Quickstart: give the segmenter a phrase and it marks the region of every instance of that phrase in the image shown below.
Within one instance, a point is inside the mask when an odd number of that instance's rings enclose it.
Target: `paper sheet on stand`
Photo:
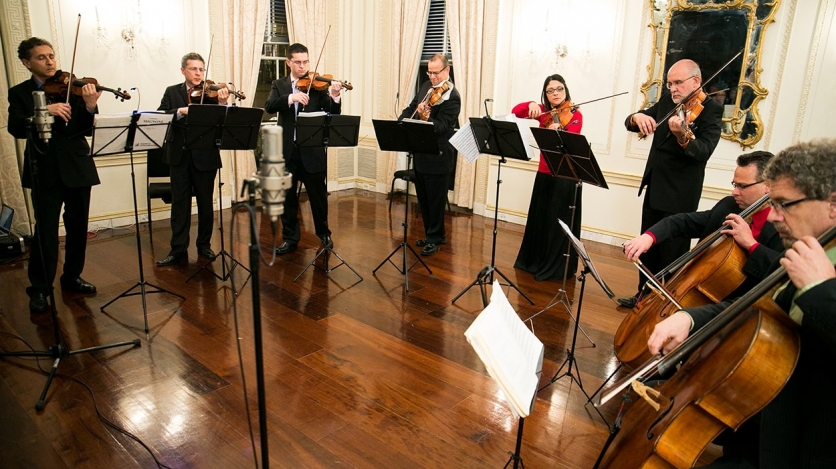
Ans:
[[[532,410],[542,368],[544,345],[522,322],[505,296],[497,279],[493,285],[490,304],[478,316],[464,334],[484,364],[489,374],[499,386],[516,417],[527,417]]]

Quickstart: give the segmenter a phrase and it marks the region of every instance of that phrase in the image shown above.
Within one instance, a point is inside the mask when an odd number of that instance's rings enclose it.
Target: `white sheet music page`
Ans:
[[[543,343],[529,330],[518,316],[504,294],[498,280],[494,281],[490,304],[478,316],[464,334],[484,364],[489,374],[501,389],[515,416],[526,418],[532,410],[542,368],[544,349]]]
[[[471,163],[475,162],[480,155],[477,143],[472,130],[470,122],[468,120],[449,140],[450,144],[459,151],[466,160]]]
[[[134,137],[133,150],[140,151],[151,149],[161,148],[165,142],[165,138],[169,125],[173,118],[174,114],[169,114],[152,111],[148,112],[142,111],[137,122],[138,129]]]
[[[91,149],[91,155],[125,153],[125,147],[127,143],[128,135],[127,129],[131,123],[132,117],[130,113],[123,113],[110,115],[94,114],[94,132],[93,145]]]

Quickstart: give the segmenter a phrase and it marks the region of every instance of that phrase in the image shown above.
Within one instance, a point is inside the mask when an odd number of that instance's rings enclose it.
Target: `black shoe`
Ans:
[[[283,255],[294,251],[298,248],[296,243],[290,243],[285,240],[282,244],[277,247],[275,251],[276,255]]]
[[[424,247],[421,252],[421,255],[425,256],[429,256],[433,255],[438,252],[439,248],[439,245],[435,244],[429,243],[424,246]]]
[[[30,299],[29,305],[30,313],[31,314],[43,313],[47,311],[47,302],[46,297],[44,293],[35,293]]]
[[[66,280],[62,278],[60,282],[62,290],[65,292],[69,291],[78,293],[89,294],[94,294],[98,291],[95,286],[79,277],[78,277],[73,280]]]
[[[415,245],[421,247],[425,246],[428,244],[426,238],[422,239],[420,239],[415,241]],[[446,244],[446,238],[442,238],[442,240],[437,244]]]
[[[187,255],[178,255],[170,254],[165,258],[156,262],[156,266],[160,267],[169,266],[176,264],[183,261],[187,260]]]
[[[320,238],[322,246],[327,249],[332,249],[334,245],[333,241],[330,236],[329,234],[328,236],[324,236]]]
[[[636,295],[631,297],[627,297],[619,298],[618,297],[617,302],[620,306],[631,309],[635,307],[637,303],[637,299]]]
[[[210,248],[209,247],[205,247],[203,248],[199,248],[198,251],[198,255],[204,258],[209,259],[213,259],[216,257],[216,253]]]

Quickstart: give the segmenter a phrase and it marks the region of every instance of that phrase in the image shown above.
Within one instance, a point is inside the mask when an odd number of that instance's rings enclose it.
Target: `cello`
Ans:
[[[656,324],[682,308],[700,306],[721,301],[738,288],[747,279],[742,269],[748,258],[748,254],[734,242],[733,238],[721,232],[729,227],[725,224],[698,243],[695,247],[655,275],[649,284],[660,282],[673,271],[677,273],[664,285],[665,293],[655,289],[641,300],[636,306],[622,321],[614,336],[614,351],[620,362],[632,367],[651,358],[646,343]],[[765,195],[739,214],[743,218],[747,218],[766,204],[769,196]]]
[[[799,356],[800,344],[796,323],[771,300],[774,292],[788,277],[784,268],[780,267],[774,272],[663,358],[655,357],[634,373],[604,392],[596,406],[603,404],[630,385],[655,398],[637,401],[623,416],[624,424],[612,440],[612,445],[603,449],[600,468],[670,467],[691,468],[707,446],[725,429],[738,429],[741,424],[764,408],[781,390],[793,372]],[[642,382],[657,374],[664,376],[675,370],[682,363],[672,377],[656,388],[644,388]],[[836,238],[836,227],[832,227],[817,239],[827,250]]]

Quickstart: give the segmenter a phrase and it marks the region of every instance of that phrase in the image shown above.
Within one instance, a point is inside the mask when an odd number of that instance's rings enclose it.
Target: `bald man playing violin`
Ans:
[[[662,95],[658,102],[649,108],[632,114],[625,121],[626,130],[654,136],[638,193],[639,197],[645,191],[642,209],[641,233],[666,217],[679,213],[696,211],[700,199],[705,172],[705,167],[719,140],[723,107],[710,99],[704,100],[702,112],[694,119],[685,109],[680,116],[676,112],[663,123],[663,118],[681,104],[689,108],[694,102],[682,103],[684,99],[700,88],[702,80],[699,66],[691,60],[685,59],[677,62],[668,70],[666,85],[669,92]],[[678,236],[654,245],[641,258],[651,272],[656,273],[689,250],[690,238],[683,236]],[[640,274],[638,292],[636,296],[618,299],[619,304],[630,308],[634,307],[646,280]],[[686,138],[686,119],[691,122],[690,128],[694,139]]]
[[[28,268],[30,285],[28,289],[30,313],[43,313],[49,308],[46,299],[54,283],[59,255],[59,218],[63,205],[63,217],[66,234],[63,273],[60,280],[62,291],[89,294],[96,293],[96,287],[80,277],[84,266],[87,242],[87,228],[92,186],[100,183],[85,135],[92,135],[93,114],[98,113],[97,102],[102,92],[90,83],[81,88],[81,96],[70,94],[68,105],[66,96],[47,97],[47,112],[54,118],[48,143],[40,140],[29,120],[36,114],[32,92],[40,90],[45,83],[60,73],[52,45],[44,39],[33,37],[20,42],[17,55],[23,64],[32,74],[31,78],[9,89],[9,112],[8,131],[16,138],[29,140],[26,147],[22,180],[23,187],[31,189],[36,220],[35,240],[32,244]]]
[[[222,166],[219,149],[203,150],[184,149],[188,121],[189,105],[200,104],[200,97],[192,101],[192,96],[202,96],[205,76],[205,63],[201,55],[192,51],[181,58],[181,74],[185,77],[185,81],[167,87],[157,110],[175,114],[168,138],[163,150],[163,161],[170,166],[170,175],[172,196],[170,221],[172,230],[169,254],[163,259],[155,263],[159,267],[172,265],[188,259],[188,249],[190,238],[192,196],[196,199],[198,221],[197,236],[195,242],[198,255],[206,259],[213,259],[215,254],[210,245],[214,220],[213,196],[216,173]],[[204,104],[226,105],[229,97],[229,89],[219,88],[217,98]]]
[[[286,167],[292,176],[291,187],[286,191],[283,212],[281,216],[283,241],[276,249],[276,254],[282,255],[295,251],[301,238],[301,232],[298,216],[299,204],[297,194],[297,188],[300,181],[305,186],[310,204],[316,234],[324,248],[333,248],[333,243],[328,223],[328,210],[326,177],[327,169],[327,151],[321,147],[297,147],[295,129],[297,115],[302,112],[325,112],[331,114],[341,114],[341,82],[333,81],[327,90],[309,89],[303,92],[297,85],[300,78],[308,77],[310,70],[310,61],[307,47],[297,43],[288,47],[286,64],[291,74],[273,82],[270,94],[265,104],[265,111],[269,113],[277,113],[279,122],[283,129],[283,151]]]

